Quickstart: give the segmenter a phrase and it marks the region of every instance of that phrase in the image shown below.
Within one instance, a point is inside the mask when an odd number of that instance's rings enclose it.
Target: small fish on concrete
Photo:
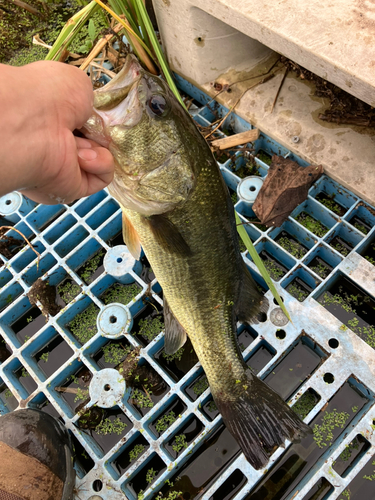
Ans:
[[[257,469],[264,467],[269,459],[268,452],[288,439],[297,442],[310,430],[277,394],[273,391],[246,366],[237,342],[236,321],[251,322],[262,311],[268,311],[268,302],[258,290],[240,254],[233,207],[227,189],[211,151],[189,115],[180,105],[164,81],[144,71],[134,56],[128,56],[123,69],[110,83],[95,92],[94,111],[82,130],[86,136],[109,148],[115,159],[115,177],[108,189],[123,209],[123,230],[125,242],[133,256],[138,260],[142,247],[163,290],[165,323],[165,353],[172,354],[183,346],[188,336],[207,376],[213,397],[227,427],[239,444],[250,464]]]

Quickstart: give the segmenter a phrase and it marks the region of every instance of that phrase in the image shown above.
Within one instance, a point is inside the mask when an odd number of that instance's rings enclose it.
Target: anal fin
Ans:
[[[257,316],[260,312],[267,312],[269,305],[268,299],[263,296],[258,289],[256,284],[245,264],[242,259],[242,281],[240,291],[240,296],[236,305],[236,312],[238,320],[242,322],[253,323],[258,323]]]
[[[187,335],[185,330],[173,314],[169,306],[165,297],[164,296],[163,302],[164,316],[165,332],[164,343],[165,341],[164,349],[165,353],[170,355],[173,354],[184,345],[187,339]]]
[[[188,256],[192,254],[190,248],[176,226],[164,215],[154,215],[144,219],[147,220],[150,228],[156,240],[165,251],[183,256]]]
[[[122,215],[122,222],[123,238],[126,245],[131,254],[136,260],[140,259],[141,250],[141,246],[138,234],[135,229],[133,225],[123,212]]]

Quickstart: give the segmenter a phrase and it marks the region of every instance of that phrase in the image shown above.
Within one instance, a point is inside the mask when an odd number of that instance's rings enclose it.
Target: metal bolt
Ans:
[[[292,142],[297,143],[300,141],[300,137],[298,136],[293,136],[292,138]]]

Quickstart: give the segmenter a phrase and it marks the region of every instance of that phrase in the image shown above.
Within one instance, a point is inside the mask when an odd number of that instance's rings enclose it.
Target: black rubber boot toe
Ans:
[[[70,436],[61,423],[50,415],[34,409],[22,409],[0,417],[0,500],[72,500],[75,477]]]

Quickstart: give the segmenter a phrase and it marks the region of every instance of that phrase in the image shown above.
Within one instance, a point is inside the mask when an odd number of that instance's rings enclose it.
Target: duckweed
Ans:
[[[338,412],[335,408],[332,412],[325,414],[322,420],[322,424],[315,424],[313,428],[313,438],[318,447],[322,448],[326,446],[331,446],[333,441],[333,431],[335,428],[339,428],[343,429],[349,417],[349,414],[345,412]]]

